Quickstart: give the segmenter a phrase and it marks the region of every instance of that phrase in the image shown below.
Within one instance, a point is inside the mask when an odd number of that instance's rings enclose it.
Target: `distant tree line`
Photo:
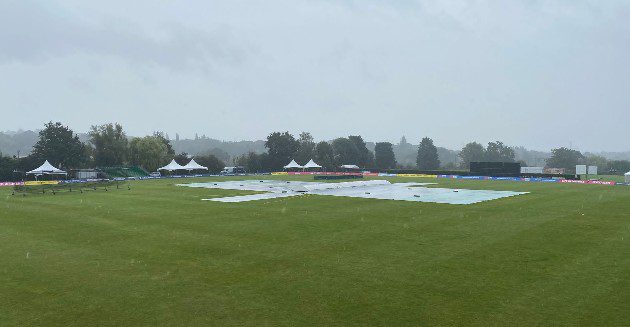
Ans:
[[[23,173],[40,165],[46,160],[63,170],[100,167],[125,166],[139,166],[151,172],[166,164],[175,157],[175,153],[167,137],[162,132],[156,132],[149,136],[128,138],[121,125],[112,123],[96,126],[92,126],[88,135],[88,142],[82,142],[77,135],[68,127],[59,122],[48,122],[38,134],[38,138],[30,154],[24,157],[4,156],[0,153],[0,180],[8,180],[15,179],[18,172]],[[224,168],[225,164],[213,154],[201,154],[193,157],[199,164],[207,166],[211,173],[217,173]],[[186,164],[190,158],[179,156],[180,164]]]
[[[353,135],[337,138],[329,142],[323,141],[316,143],[310,133],[306,132],[301,133],[297,138],[288,132],[274,132],[269,135],[265,142],[266,152],[260,154],[252,152],[239,156],[234,160],[234,164],[246,167],[247,171],[261,172],[282,170],[283,166],[294,160],[303,166],[311,159],[329,171],[338,170],[341,165],[356,165],[364,169],[375,169],[382,170],[398,168],[403,168],[397,162],[393,147],[390,142],[378,142],[374,144],[374,151],[369,150],[367,144],[360,135]],[[440,164],[437,149],[430,138],[423,138],[421,146],[415,149],[417,167],[424,169],[439,169]]]
[[[303,132],[296,137],[288,132],[273,132],[264,140],[264,152],[252,151],[233,157],[232,164],[246,167],[249,172],[259,172],[280,171],[292,158],[302,165],[312,159],[329,171],[336,170],[342,165],[356,165],[364,169],[383,170],[392,169],[449,170],[468,169],[471,161],[516,162],[515,149],[499,141],[490,142],[485,146],[476,142],[470,142],[454,155],[458,159],[453,159],[447,149],[436,147],[430,137],[422,138],[417,146],[411,144],[403,137],[398,145],[387,142],[366,143],[360,134],[317,142],[309,132]],[[149,171],[154,171],[174,158],[183,165],[192,157],[200,164],[208,167],[211,174],[222,170],[232,155],[215,147],[190,156],[184,152],[176,155],[168,136],[160,132],[142,137],[128,137],[120,124],[114,123],[92,126],[84,141],[68,127],[58,122],[48,122],[39,133],[31,153],[24,157],[0,155],[0,180],[8,180],[16,176],[14,171],[26,171],[36,167],[46,160],[63,169],[121,166],[125,165],[139,166]],[[577,164],[598,165],[600,173],[618,174],[630,171],[630,160],[608,160],[601,156],[583,154],[576,150],[561,147],[552,150],[548,158],[544,159],[546,167],[563,168],[569,173],[573,172]],[[398,162],[396,157],[403,158],[404,164]],[[445,164],[439,158],[449,158]],[[515,148],[521,153],[524,148]]]

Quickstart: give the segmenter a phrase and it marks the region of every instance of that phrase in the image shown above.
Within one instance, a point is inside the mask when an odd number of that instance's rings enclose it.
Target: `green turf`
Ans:
[[[185,180],[162,180],[131,182],[131,190],[12,196],[10,188],[0,188],[0,326],[52,325],[57,326],[260,325],[478,325],[590,325],[623,326],[630,322],[630,187],[482,181],[439,180],[430,180],[447,187],[524,191],[532,193],[468,206],[317,196],[308,196],[242,203],[218,203],[199,200],[206,197],[242,194],[246,192],[184,188],[173,186]],[[402,177],[391,181],[420,181]]]

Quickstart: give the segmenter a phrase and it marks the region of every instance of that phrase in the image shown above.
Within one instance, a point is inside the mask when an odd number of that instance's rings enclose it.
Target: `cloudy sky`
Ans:
[[[539,149],[570,145],[581,150],[630,150],[630,6],[630,1],[536,0],[492,1],[336,0],[165,1],[0,0],[0,130],[34,129],[51,120],[64,122],[77,131],[87,131],[91,124],[121,122],[130,135],[142,135],[158,130],[188,138],[197,133],[224,140],[258,139],[275,130],[310,131],[317,140],[358,133],[368,140],[397,142],[402,134],[415,143],[423,136],[431,136],[437,144],[455,149],[472,140],[486,142],[497,139],[507,143]]]

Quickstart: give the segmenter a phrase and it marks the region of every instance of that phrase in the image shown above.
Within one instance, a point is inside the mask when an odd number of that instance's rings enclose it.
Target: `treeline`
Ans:
[[[149,171],[154,171],[174,158],[184,165],[189,160],[186,154],[182,153],[177,156],[170,143],[163,133],[157,132],[149,136],[128,138],[120,124],[107,124],[91,127],[87,142],[81,141],[78,135],[68,127],[59,122],[49,122],[38,134],[38,138],[30,154],[24,157],[5,156],[0,153],[0,180],[8,180],[16,178],[16,172],[25,172],[37,167],[46,160],[57,167],[65,170],[100,167],[100,168],[125,165],[134,166],[139,166]],[[226,164],[212,154],[194,156],[195,160],[200,164],[208,167],[210,173],[218,173]]]
[[[139,166],[149,171],[154,171],[174,158],[181,164],[185,164],[191,156],[200,164],[208,167],[211,173],[217,173],[228,163],[245,167],[249,172],[261,172],[278,171],[292,159],[303,165],[312,158],[329,171],[337,170],[341,165],[356,165],[364,169],[382,170],[393,169],[447,170],[468,169],[471,162],[478,161],[505,162],[516,162],[517,154],[528,150],[508,146],[499,141],[490,142],[485,146],[476,142],[470,142],[457,152],[434,146],[433,139],[424,137],[417,146],[408,143],[404,137],[398,145],[387,142],[366,143],[361,135],[352,135],[328,141],[316,142],[310,133],[304,132],[296,137],[288,132],[272,132],[262,144],[264,151],[259,150],[260,143],[254,142],[249,145],[257,149],[235,156],[217,148],[208,149],[190,156],[185,152],[176,153],[171,141],[164,133],[158,132],[142,137],[128,137],[120,124],[106,124],[91,127],[89,132],[83,138],[61,123],[48,122],[39,133],[31,153],[24,157],[0,155],[0,180],[8,180],[15,176],[14,171],[27,171],[36,167],[46,160],[65,170],[81,168],[107,167],[124,165]],[[563,168],[568,173],[573,173],[576,164],[598,165],[600,174],[622,174],[630,170],[630,160],[609,160],[599,155],[583,154],[579,151],[562,147],[552,150],[550,155],[542,160],[546,167]],[[528,166],[527,162],[519,160],[523,166]],[[404,158],[404,162],[397,161],[397,157]],[[448,162],[441,162],[448,157]],[[539,165],[539,160],[533,165]]]
[[[251,152],[259,154],[267,152],[264,140],[250,141],[226,141],[210,138],[204,135],[197,135],[192,139],[181,138],[176,133],[174,138],[170,138],[168,134],[160,133],[165,139],[169,140],[172,149],[177,153],[185,153],[196,156],[212,155],[228,165],[233,164],[235,159]],[[0,132],[0,153],[7,155],[22,157],[31,153],[34,145],[38,140],[39,132],[27,131],[20,131],[16,132]],[[399,142],[392,145],[397,165],[402,168],[417,168],[417,152],[419,143],[408,143],[404,135]],[[512,147],[515,154],[515,160],[525,163],[529,166],[547,166],[546,161],[552,157],[551,151],[540,151],[530,150],[520,146]],[[625,152],[584,153],[585,160],[595,159],[603,157],[612,164],[599,165],[601,171],[607,171],[618,168],[624,161],[630,159],[630,151]],[[441,167],[449,170],[466,169],[466,165],[459,156],[460,150],[452,150],[436,145]],[[90,135],[86,133],[77,133],[79,140],[90,145]],[[366,141],[366,148],[375,153],[376,143]]]
[[[397,147],[388,142],[376,142],[372,151],[360,135],[337,138],[329,142],[323,141],[316,143],[310,133],[304,131],[297,138],[288,132],[274,132],[268,136],[264,144],[267,151],[262,153],[251,152],[234,158],[235,165],[244,166],[249,172],[264,172],[281,170],[292,158],[300,164],[305,164],[308,160],[313,159],[327,170],[337,170],[341,164],[354,164],[364,169],[381,170],[393,169],[446,170],[468,170],[471,162],[481,161],[492,162],[520,162],[522,166],[528,166],[528,162],[516,159],[518,153],[528,152],[523,147],[513,148],[500,141],[489,142],[486,146],[476,142],[468,143],[454,155],[458,158],[445,164],[440,161],[440,148],[436,147],[432,139],[428,137],[423,138],[417,147],[412,145],[403,138]],[[575,165],[582,164],[598,166],[600,174],[622,174],[630,170],[630,160],[608,160],[604,157],[590,154],[583,154],[576,150],[561,147],[552,150],[546,158],[535,157],[543,152],[530,151],[534,156],[532,160],[536,166],[564,169],[567,174],[575,173]],[[397,162],[395,150],[405,149],[407,158],[411,151],[415,157],[415,162],[402,164]]]
[[[546,162],[546,167],[564,168],[567,173],[575,173],[575,165],[590,165],[598,167],[598,173],[601,174],[622,175],[630,170],[630,161],[626,160],[609,160],[603,156],[588,154],[583,154],[579,151],[564,147],[552,149],[552,155]]]
[[[187,153],[193,155],[199,155],[212,154],[224,162],[232,162],[232,159],[245,153],[252,152],[260,153],[265,152],[264,141],[260,140],[254,141],[242,140],[244,141],[226,141],[210,138],[204,135],[197,135],[192,139],[181,139],[176,133],[174,139],[165,133],[161,133],[165,138],[169,140],[172,147],[177,153]],[[39,131],[29,131],[5,132],[0,132],[0,152],[6,155],[22,157],[27,155],[32,152],[33,147],[38,140]],[[88,133],[76,133],[81,141],[87,144],[91,141]],[[132,136],[127,135],[129,139]]]
[[[406,169],[437,170],[441,168],[452,169],[467,169],[471,161],[507,161],[512,162],[516,159],[513,149],[498,141],[489,143],[487,147],[474,142],[467,145],[459,153],[459,164],[452,161],[445,165],[441,163],[438,149],[431,138],[426,137],[421,140],[418,146],[414,146],[406,142],[404,138],[400,143],[412,150],[415,156],[413,164],[401,164],[397,162],[393,144],[389,142],[378,142],[374,144],[374,151],[369,150],[367,145],[360,134],[337,138],[329,142],[323,141],[316,143],[310,133],[303,132],[297,138],[288,132],[274,132],[268,136],[265,146],[268,151],[264,153],[251,152],[236,158],[235,163],[253,172],[259,172],[279,170],[291,160],[295,160],[300,164],[305,164],[308,160],[313,159],[327,170],[336,170],[342,165],[356,165],[364,169],[386,170],[391,169]]]

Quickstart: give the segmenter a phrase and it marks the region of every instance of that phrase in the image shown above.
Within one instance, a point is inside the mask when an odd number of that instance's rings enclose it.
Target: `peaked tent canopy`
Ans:
[[[182,167],[185,169],[188,170],[208,170],[208,168],[200,165],[193,159],[191,159],[189,163]]]
[[[284,165],[284,169],[297,168],[305,168],[294,161],[296,160],[291,160],[291,162],[285,166]]]
[[[57,168],[53,166],[46,160],[41,166],[35,169],[28,172],[26,173],[28,174],[41,175],[48,174],[67,175],[67,172],[64,171]]]
[[[321,166],[316,163],[315,163],[313,159],[310,160],[310,161],[303,166],[303,168],[322,168],[322,166]]]
[[[165,170],[169,171],[182,170],[187,169],[180,165],[173,159],[169,164],[165,166],[158,169],[159,170]]]

